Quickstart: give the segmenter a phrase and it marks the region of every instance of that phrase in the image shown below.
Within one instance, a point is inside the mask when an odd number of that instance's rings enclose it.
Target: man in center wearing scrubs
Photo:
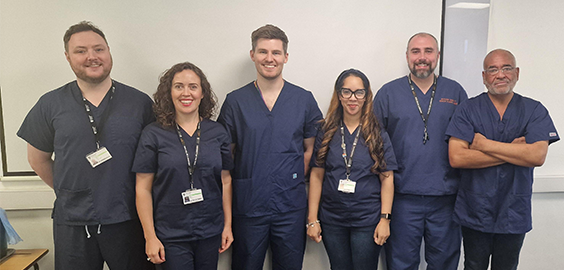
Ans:
[[[233,232],[234,238],[232,258],[232,269],[253,270],[261,270],[268,247],[272,249],[272,269],[302,269],[305,240],[306,209],[307,205],[304,179],[312,152],[316,134],[315,124],[323,117],[311,92],[284,80],[282,76],[283,65],[288,61],[287,45],[289,40],[281,28],[271,25],[265,25],[254,31],[251,36],[252,46],[250,56],[257,70],[257,79],[239,89],[228,94],[223,104],[218,121],[223,124],[231,135],[235,166],[232,173],[233,181]]]
[[[441,76],[435,76],[434,72],[440,55],[436,38],[427,33],[418,33],[409,38],[406,56],[410,74],[385,84],[376,94],[374,102],[374,109],[379,121],[389,134],[396,155],[398,170],[394,172],[395,192],[390,225],[390,236],[385,246],[387,266],[391,270],[419,270],[421,242],[423,238],[425,243],[425,259],[428,269],[446,270],[457,269],[460,254],[461,238],[460,228],[452,219],[460,173],[450,167],[448,159],[448,145],[445,139],[445,131],[450,119],[458,104],[467,100],[467,93],[457,82]]]

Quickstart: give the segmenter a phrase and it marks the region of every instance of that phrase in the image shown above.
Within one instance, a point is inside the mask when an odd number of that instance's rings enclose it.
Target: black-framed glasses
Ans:
[[[496,68],[490,68],[485,70],[486,73],[491,76],[494,75],[498,74],[500,71],[504,74],[506,74],[510,73],[516,69],[516,67],[512,67],[508,66],[509,67],[504,67],[500,69]]]
[[[350,90],[352,89],[345,88],[341,88],[339,92],[342,98],[348,99],[352,97],[353,95],[358,99],[364,99],[366,95],[366,89],[358,89],[355,91]]]

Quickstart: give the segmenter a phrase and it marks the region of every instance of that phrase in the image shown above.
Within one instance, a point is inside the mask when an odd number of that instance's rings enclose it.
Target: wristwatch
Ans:
[[[382,218],[386,219],[391,220],[392,216],[390,213],[382,213],[381,215],[381,219]]]

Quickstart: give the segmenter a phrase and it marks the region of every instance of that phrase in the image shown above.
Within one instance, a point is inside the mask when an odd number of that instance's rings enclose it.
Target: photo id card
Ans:
[[[108,160],[112,158],[112,157],[110,153],[106,148],[107,147],[102,147],[97,150],[87,155],[86,154],[86,158],[93,168],[94,168]]]
[[[352,181],[348,179],[341,179],[339,182],[338,191],[340,191],[344,193],[355,193],[356,182]]]
[[[187,190],[181,194],[183,199],[183,202],[185,205],[194,203],[199,202],[204,200],[202,190],[200,189],[193,189],[191,190]]]

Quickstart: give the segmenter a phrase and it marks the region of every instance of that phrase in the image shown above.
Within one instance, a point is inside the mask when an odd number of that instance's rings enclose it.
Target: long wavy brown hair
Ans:
[[[371,172],[378,174],[386,170],[386,165],[384,157],[383,140],[380,134],[380,130],[378,121],[373,112],[373,106],[372,102],[373,96],[369,81],[365,74],[358,70],[354,69],[349,69],[342,72],[336,80],[333,93],[327,115],[325,119],[321,121],[321,129],[325,132],[316,158],[316,162],[319,166],[323,166],[326,160],[330,142],[342,123],[343,119],[343,107],[339,99],[339,95],[345,79],[350,76],[354,76],[361,79],[366,90],[365,101],[362,109],[360,121],[362,126],[360,130],[367,146],[371,157],[375,162],[371,167]]]
[[[209,119],[215,114],[217,102],[217,98],[212,89],[210,84],[202,70],[195,65],[189,62],[185,62],[176,64],[162,74],[159,80],[160,82],[154,95],[153,94],[154,102],[153,109],[158,123],[165,127],[172,127],[175,123],[176,111],[171,96],[172,82],[175,75],[184,70],[192,70],[200,79],[203,96],[198,109],[199,116],[205,119]]]

